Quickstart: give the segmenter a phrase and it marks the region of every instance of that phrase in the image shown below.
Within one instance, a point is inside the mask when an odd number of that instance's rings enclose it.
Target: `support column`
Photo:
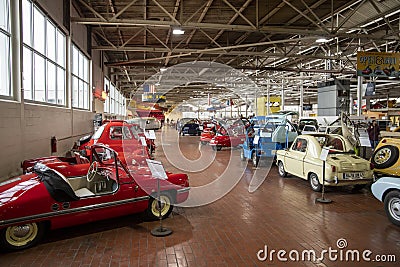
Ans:
[[[303,108],[304,98],[304,94],[303,77],[303,72],[301,72],[300,75],[300,109],[299,116],[302,117],[303,117]]]
[[[71,83],[72,85],[71,76],[71,44],[72,44],[70,35],[67,35],[66,38],[66,85],[65,83],[66,89],[66,107],[70,107],[72,110],[72,88]]]
[[[266,109],[266,114],[267,116],[270,115],[270,82],[272,81],[268,80],[267,87],[267,94]]]
[[[19,129],[20,131],[16,136],[17,139],[19,134],[20,147],[16,148],[19,152],[18,156],[21,161],[25,158],[25,151],[26,147],[25,142],[25,115],[24,102],[23,75],[22,68],[23,64],[22,51],[22,32],[21,28],[22,22],[22,0],[17,0],[13,1],[9,1],[10,7],[10,16],[11,38],[11,56],[10,61],[12,62],[11,67],[11,78],[12,98],[16,101],[20,103],[19,118],[20,122]]]
[[[258,110],[257,101],[257,88],[259,87],[255,87],[254,94],[254,106],[255,108],[253,113],[254,113],[256,117],[258,114],[257,108]]]
[[[66,91],[66,104],[65,102],[66,107],[69,107],[71,113],[70,128],[70,136],[74,136],[74,111],[72,105],[73,94],[72,90],[71,59],[71,45],[72,43],[71,38],[71,34],[66,35],[66,81],[65,85]],[[89,88],[89,89],[91,93],[90,86]]]
[[[21,29],[21,18],[20,14],[22,14],[20,0],[14,1],[9,1],[10,6],[11,30],[11,62],[12,60],[11,69],[11,82],[13,99],[19,102],[23,105],[24,92],[22,86],[22,68],[21,70],[22,62],[22,56],[21,58],[22,50],[22,43],[21,36],[22,38]]]
[[[285,84],[283,79],[282,81],[282,85],[281,94],[281,110],[284,110],[285,102],[285,95],[284,88]]]
[[[361,95],[362,83],[362,76],[358,76],[357,81],[357,100],[359,104],[357,106],[357,116],[361,116],[362,97]]]

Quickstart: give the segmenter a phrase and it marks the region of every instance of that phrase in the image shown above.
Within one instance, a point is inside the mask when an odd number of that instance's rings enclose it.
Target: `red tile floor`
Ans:
[[[140,214],[53,231],[38,246],[20,252],[12,253],[0,252],[0,266],[210,266],[400,266],[400,228],[391,224],[385,216],[383,205],[372,196],[367,188],[354,193],[350,188],[327,188],[326,197],[334,201],[330,204],[314,203],[320,194],[312,191],[306,181],[294,177],[282,178],[278,176],[276,166],[272,167],[265,180],[258,189],[251,193],[248,189],[251,178],[256,170],[249,161],[243,175],[237,173],[241,178],[235,187],[229,193],[218,200],[207,205],[195,207],[175,207],[170,217],[163,221],[163,225],[173,231],[172,235],[165,237],[154,237],[149,233],[160,222],[146,222]],[[238,166],[246,167],[246,163],[239,161],[239,149],[225,149],[215,153],[208,146],[200,148],[198,137],[177,137],[175,130],[171,128],[165,128],[162,136],[158,133],[156,159],[162,161],[166,169],[174,172],[179,171],[171,162],[171,152],[178,153],[177,142],[185,158],[194,159],[206,155],[210,165],[202,170],[189,172],[191,184],[194,188],[211,182],[222,175],[228,163],[232,164],[232,169]],[[301,260],[302,251],[314,251],[319,258],[322,250],[335,250],[324,254],[324,259],[310,260]],[[275,252],[262,262],[258,258],[256,253],[264,249],[266,245],[268,252],[282,250],[280,260]],[[390,257],[395,255],[397,262],[374,262],[375,256]],[[367,262],[361,258],[364,250],[370,250],[372,254],[366,254],[371,261]],[[359,253],[361,261],[353,261],[350,253]],[[185,167],[201,166],[204,161],[189,163]],[[339,239],[348,244],[344,247],[337,243]],[[266,254],[262,251],[258,254],[262,257]],[[299,261],[294,261],[298,252]]]

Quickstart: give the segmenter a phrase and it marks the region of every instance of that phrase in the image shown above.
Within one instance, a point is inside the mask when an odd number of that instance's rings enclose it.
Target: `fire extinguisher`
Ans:
[[[56,153],[57,151],[57,140],[55,136],[52,136],[51,139],[51,153]]]

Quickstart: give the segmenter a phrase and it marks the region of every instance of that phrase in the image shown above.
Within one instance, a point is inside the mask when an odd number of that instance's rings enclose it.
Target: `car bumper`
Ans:
[[[373,181],[373,177],[369,178],[368,176],[368,178],[350,179],[341,179],[335,178],[328,180],[325,181],[325,185],[330,186],[342,186],[360,184],[365,184],[372,183]]]
[[[186,188],[179,189],[177,190],[176,203],[181,203],[187,200],[187,199],[189,195],[190,187],[184,187]]]

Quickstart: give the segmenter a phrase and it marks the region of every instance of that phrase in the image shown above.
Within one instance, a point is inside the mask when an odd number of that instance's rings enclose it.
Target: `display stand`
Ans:
[[[329,148],[325,147],[324,147],[321,152],[320,159],[323,161],[322,168],[323,181],[322,186],[322,193],[320,198],[316,198],[315,201],[316,202],[323,203],[327,204],[332,202],[332,200],[325,198],[325,170],[326,160],[329,152]]]
[[[154,236],[159,237],[171,235],[173,231],[165,227],[163,227],[162,222],[161,208],[160,187],[160,180],[166,180],[167,176],[161,162],[148,159],[146,159],[148,165],[153,177],[157,179],[157,196],[159,215],[159,226],[151,230],[151,234]]]
[[[155,140],[156,138],[155,131],[153,130],[149,130],[148,133],[148,138],[152,140]]]
[[[145,137],[141,136],[140,139],[142,147],[142,155],[144,156],[147,154],[145,153],[147,145]]]

